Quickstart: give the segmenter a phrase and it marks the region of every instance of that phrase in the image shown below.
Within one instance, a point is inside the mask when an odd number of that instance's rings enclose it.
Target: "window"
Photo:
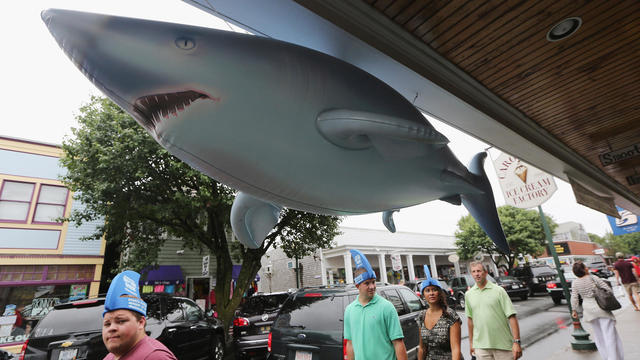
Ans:
[[[344,311],[343,300],[341,296],[319,297],[309,297],[299,296],[291,298],[285,302],[274,324],[279,328],[296,328],[308,331],[316,331],[320,332],[333,331],[341,331],[343,326],[343,317]]]
[[[410,312],[418,311],[422,309],[422,303],[421,303],[419,298],[413,292],[408,289],[399,289],[401,295],[404,299],[408,307]]]
[[[7,221],[15,221],[26,222],[35,185],[32,183],[9,181],[3,181],[0,196],[0,220]]]
[[[67,201],[68,189],[61,186],[45,185],[41,185],[33,219],[33,222],[60,223],[57,219],[63,216],[65,207]]]
[[[382,293],[384,297],[385,297],[393,304],[396,309],[398,313],[398,315],[402,315],[406,314],[406,313],[403,302],[398,294],[395,290],[386,290]]]
[[[181,322],[185,320],[183,310],[179,303],[177,299],[173,298],[167,298],[167,320],[171,322]]]
[[[198,321],[204,319],[204,316],[202,310],[195,304],[187,301],[183,301],[182,305],[186,314],[186,317],[187,321]]]

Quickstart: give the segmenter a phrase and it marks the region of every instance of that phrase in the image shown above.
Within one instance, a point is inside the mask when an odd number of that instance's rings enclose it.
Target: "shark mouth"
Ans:
[[[209,99],[209,96],[193,90],[179,92],[150,95],[141,97],[136,100],[133,106],[134,112],[138,115],[137,117],[142,123],[142,125],[149,129],[154,129],[161,120],[163,118],[167,119],[171,115],[177,116],[178,112],[182,111],[198,99]]]

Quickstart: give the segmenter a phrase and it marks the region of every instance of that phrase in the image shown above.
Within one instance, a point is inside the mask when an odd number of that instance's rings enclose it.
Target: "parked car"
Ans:
[[[325,360],[342,359],[346,353],[346,341],[343,337],[343,319],[345,308],[358,297],[358,291],[355,286],[350,285],[342,287],[324,287],[303,289],[291,295],[283,305],[274,323],[270,333],[268,342],[269,352],[268,360],[297,360],[302,359]],[[377,293],[388,300],[396,307],[404,335],[405,345],[408,351],[409,359],[416,359],[419,337],[419,330],[416,319],[420,311],[426,308],[425,303],[411,290],[405,286],[399,285],[388,285],[377,283]]]
[[[465,292],[475,285],[475,281],[471,274],[463,274],[459,277],[455,277],[451,279],[450,285],[454,295],[460,307],[463,308],[465,307]],[[491,275],[487,275],[487,280],[496,283],[496,281]]]
[[[101,360],[108,352],[102,340],[102,315],[104,308],[104,298],[95,298],[56,305],[34,328],[30,337],[23,347],[22,354],[25,360],[64,359],[74,359]],[[148,305],[146,328],[147,334],[161,342],[171,350],[179,360],[202,359],[223,360],[224,350],[223,326],[219,320],[205,316],[202,310],[190,299],[161,294],[142,296]]]
[[[16,358],[16,356],[14,353],[7,351],[3,349],[0,349],[0,360],[12,360]]]
[[[548,293],[551,297],[555,305],[561,304],[561,300],[565,298],[563,288],[558,275],[554,280],[546,283],[546,289]],[[577,278],[570,267],[563,267],[564,276],[567,284],[567,289],[570,295],[572,286],[572,282]],[[607,283],[610,288],[611,286],[611,281],[604,279],[605,283]]]
[[[265,358],[267,354],[267,350],[268,334],[280,308],[290,294],[289,292],[276,292],[278,293],[256,294],[248,298],[246,302],[237,310],[233,320],[232,335],[234,348],[238,357],[241,359]]]
[[[500,276],[495,278],[497,284],[503,288],[507,293],[511,297],[518,297],[522,300],[528,300],[529,289],[519,280],[511,276]]]
[[[591,274],[592,274],[604,279],[614,276],[614,272],[608,269],[607,265],[601,260],[597,260],[595,261],[591,261],[585,262],[585,264],[589,270]]]
[[[529,296],[533,296],[535,293],[544,292],[546,293],[546,282],[555,280],[557,274],[556,270],[547,265],[534,265],[528,266],[529,265],[515,268],[510,271],[510,275],[511,275],[521,281],[529,290]]]
[[[458,306],[458,301],[454,294],[453,290],[451,288],[447,283],[447,282],[442,279],[438,279],[447,297],[447,305],[454,309]],[[426,278],[421,278],[423,279],[418,279],[414,282],[406,282],[405,285],[414,291],[418,297],[422,298],[422,294],[420,292],[420,283]]]

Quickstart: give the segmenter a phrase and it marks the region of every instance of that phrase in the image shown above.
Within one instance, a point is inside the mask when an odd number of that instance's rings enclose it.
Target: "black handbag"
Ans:
[[[600,308],[607,311],[611,311],[616,310],[621,308],[621,304],[618,301],[614,295],[612,290],[609,288],[604,288],[600,287],[596,281],[591,276],[591,279],[594,283],[595,287],[594,292],[594,296],[597,303]]]

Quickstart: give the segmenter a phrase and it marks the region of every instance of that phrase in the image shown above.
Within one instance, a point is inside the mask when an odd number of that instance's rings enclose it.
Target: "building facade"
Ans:
[[[59,165],[59,158],[62,154],[61,146],[12,138],[0,137],[0,312],[0,346],[18,348],[27,338],[32,327],[56,302],[77,299],[98,294],[105,247],[104,239],[82,241],[83,237],[93,234],[102,221],[87,222],[80,226],[73,224],[60,222],[59,218],[67,216],[74,210],[82,208],[83,204],[74,200],[73,194],[58,180],[65,170]]]
[[[296,284],[296,261],[287,257],[281,249],[272,249],[262,259],[262,267],[259,272],[258,291],[263,292],[285,291],[297,287],[319,286],[340,283],[353,283],[353,264],[349,250],[354,249],[360,250],[368,259],[379,281],[389,283],[400,283],[424,278],[423,265],[428,265],[433,277],[447,280],[467,271],[468,262],[450,262],[450,256],[456,253],[455,236],[401,232],[391,233],[385,230],[378,230],[341,227],[342,234],[335,238],[335,246],[330,249],[320,249],[314,254],[298,260],[299,284]],[[488,260],[485,264],[493,269],[493,264]]]
[[[561,263],[569,265],[573,264],[576,260],[587,261],[607,260],[603,257],[604,251],[599,244],[592,242],[582,224],[574,222],[559,223],[553,235],[553,242],[555,250]],[[554,267],[553,258],[552,258],[547,249],[538,259]]]

